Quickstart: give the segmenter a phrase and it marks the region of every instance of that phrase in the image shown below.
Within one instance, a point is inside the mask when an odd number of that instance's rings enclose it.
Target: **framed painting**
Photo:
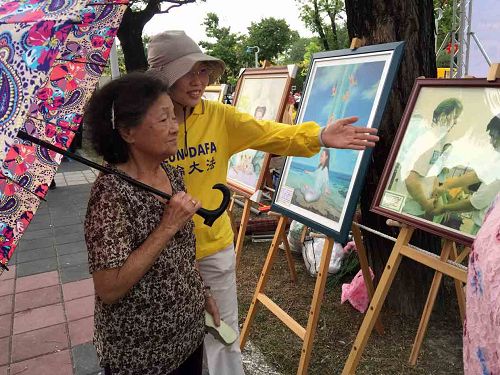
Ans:
[[[245,69],[239,78],[235,93],[234,105],[239,111],[249,113],[259,120],[267,120],[280,121],[285,108],[291,83],[291,79],[287,67],[269,67],[264,69],[257,68]],[[245,196],[251,196],[261,188],[269,163],[269,155],[265,152],[249,149],[230,156],[228,167],[227,183],[231,189]]]
[[[403,41],[358,48],[354,50],[348,49],[314,54],[309,72],[296,122],[314,121],[324,127],[330,117],[337,119],[353,116],[360,118],[355,125],[378,128],[403,52]],[[271,209],[301,222],[341,243],[345,243],[348,236],[371,153],[371,149],[360,151],[322,148],[318,154],[310,158],[298,157],[287,157]]]
[[[211,85],[207,86],[203,94],[203,98],[208,100],[222,102],[224,101],[224,96],[226,95],[228,86],[226,84],[223,84],[219,85]]]
[[[487,209],[500,191],[500,81],[488,82],[484,79],[417,79],[400,125],[372,205],[372,210],[377,213],[463,244],[471,244],[480,228]]]

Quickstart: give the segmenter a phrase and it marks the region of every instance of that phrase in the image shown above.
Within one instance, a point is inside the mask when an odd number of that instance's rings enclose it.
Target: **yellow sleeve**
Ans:
[[[295,125],[284,124],[267,120],[257,120],[252,116],[246,113],[240,112],[233,108],[233,113],[229,115],[228,127],[230,150],[230,155],[249,148],[280,155],[309,157],[319,152],[320,148],[319,138],[320,126],[314,122],[306,122],[301,124]]]

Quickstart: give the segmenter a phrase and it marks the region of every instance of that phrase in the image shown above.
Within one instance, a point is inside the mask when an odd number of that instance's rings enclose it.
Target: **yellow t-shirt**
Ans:
[[[184,123],[179,124],[178,150],[176,155],[170,157],[167,161],[178,168],[183,169],[186,187],[189,194],[201,201],[203,207],[207,209],[216,209],[220,204],[222,196],[218,190],[212,190],[212,186],[218,183],[226,183],[229,158],[234,154],[249,148],[280,155],[301,156],[309,157],[319,152],[319,125],[313,122],[308,122],[295,126],[269,121],[258,121],[248,114],[240,112],[232,106],[213,101],[201,100],[186,120],[188,152],[184,151]],[[200,259],[222,250],[233,242],[233,233],[228,214],[224,213],[211,227],[203,224],[203,219],[199,215],[194,215],[196,242],[196,258]]]

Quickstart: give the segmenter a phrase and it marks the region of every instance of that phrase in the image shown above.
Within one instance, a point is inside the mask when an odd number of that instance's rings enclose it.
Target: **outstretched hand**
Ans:
[[[374,147],[379,138],[376,134],[378,130],[374,128],[359,127],[351,125],[358,120],[358,117],[350,117],[341,119],[334,121],[331,116],[328,122],[322,133],[322,140],[325,146],[333,148],[343,149],[364,150],[368,147]]]

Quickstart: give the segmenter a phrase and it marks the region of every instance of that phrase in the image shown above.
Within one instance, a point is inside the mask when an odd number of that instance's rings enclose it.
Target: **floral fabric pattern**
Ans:
[[[464,367],[465,375],[493,375],[500,374],[500,195],[498,195],[495,202],[486,217],[473,245],[472,251],[469,257],[468,277],[466,301],[466,321],[464,325],[463,346]]]
[[[202,280],[195,266],[195,238],[193,232],[194,223],[190,220],[171,240],[148,272],[125,296],[116,303],[107,306],[96,294],[94,321],[94,340],[101,366],[109,365],[113,374],[126,375],[165,375],[177,368],[202,343],[204,336],[204,301]],[[85,223],[85,235],[88,251],[90,272],[122,266],[132,252],[138,248],[158,225],[163,215],[164,205],[150,193],[131,185],[114,175],[100,175],[92,188]],[[183,177],[175,168],[165,165],[165,170],[171,182],[174,194],[184,189]]]
[[[0,251],[0,265],[6,265],[17,243],[32,217],[25,214],[35,212],[40,201],[37,197],[44,198],[63,156],[46,149],[20,140],[16,136],[20,129],[38,138],[65,149],[69,147],[81,123],[83,108],[94,89],[109,57],[110,48],[128,3],[122,0],[97,1],[93,0],[26,0],[2,2],[0,6],[0,157],[3,161],[0,165],[0,224],[9,235],[8,251]]]

